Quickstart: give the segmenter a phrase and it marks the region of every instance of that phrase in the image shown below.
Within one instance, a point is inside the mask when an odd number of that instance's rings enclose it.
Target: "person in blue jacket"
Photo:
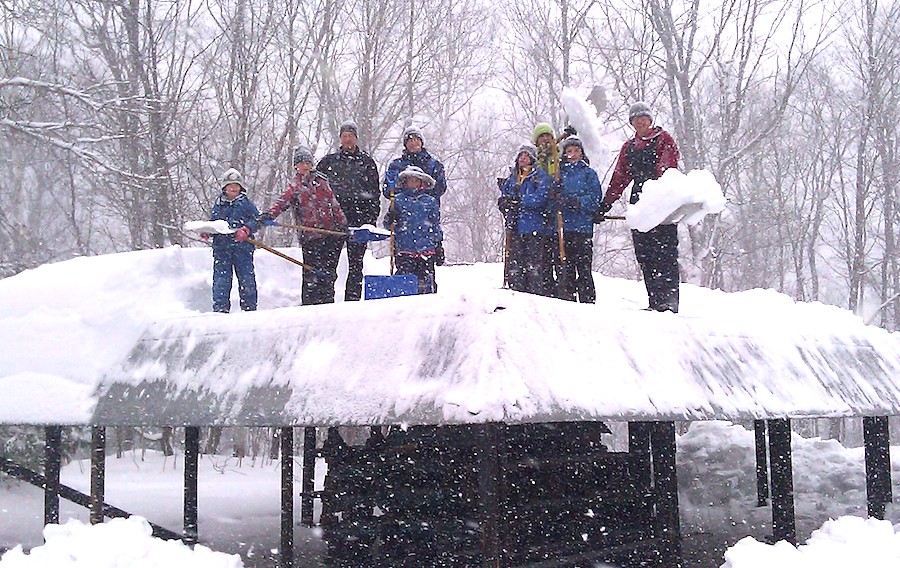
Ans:
[[[420,294],[436,293],[435,276],[436,249],[443,237],[440,225],[440,211],[438,201],[429,191],[435,185],[435,179],[416,166],[408,166],[398,176],[399,188],[395,190],[391,206],[384,220],[385,227],[390,228],[394,234],[394,245],[397,274],[416,274]]]
[[[402,137],[404,149],[400,157],[391,161],[384,175],[382,187],[382,193],[385,198],[390,200],[392,192],[397,193],[402,189],[399,183],[399,175],[409,166],[415,166],[431,177],[434,181],[433,185],[425,191],[436,199],[438,208],[440,208],[441,198],[447,190],[447,184],[443,164],[431,155],[425,147],[424,137],[420,129],[414,126],[410,126],[404,130]],[[443,265],[445,258],[442,242],[438,242],[435,259],[437,265]]]
[[[212,238],[213,264],[213,277],[212,290],[213,312],[230,312],[231,305],[230,298],[233,274],[237,276],[240,302],[240,306],[243,311],[254,311],[257,307],[257,290],[253,258],[255,246],[247,241],[258,228],[259,209],[247,196],[241,173],[233,168],[227,170],[223,175],[220,183],[221,193],[213,205],[210,217],[211,221],[226,220],[231,228],[236,230],[234,234],[215,234]]]
[[[592,274],[593,240],[593,215],[598,209],[602,194],[602,190],[597,173],[587,164],[582,141],[576,136],[570,136],[560,143],[564,158],[560,166],[561,186],[554,198],[556,205],[562,213],[563,223],[563,239],[566,253],[565,272],[563,280],[565,289],[560,291],[562,298],[573,300],[577,297],[578,301],[584,303],[595,303],[596,295]]]
[[[553,295],[555,287],[552,276],[552,227],[549,222],[548,209],[548,196],[552,180],[545,171],[537,167],[537,149],[529,144],[524,144],[518,149],[515,163],[508,178],[501,185],[498,206],[517,237],[510,242],[507,281],[511,289],[546,296]]]

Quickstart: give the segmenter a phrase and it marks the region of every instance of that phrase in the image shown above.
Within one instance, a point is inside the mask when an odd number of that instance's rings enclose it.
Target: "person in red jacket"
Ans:
[[[301,146],[295,149],[293,161],[296,173],[281,196],[259,219],[261,225],[272,224],[273,220],[290,207],[293,212],[296,224],[306,227],[342,232],[347,230],[347,219],[333,193],[325,176],[313,170],[313,154],[308,148]],[[334,287],[337,277],[337,266],[345,237],[316,232],[299,230],[298,235],[305,263],[311,265],[315,270],[304,269],[301,296],[302,305],[333,303],[335,294]]]
[[[675,139],[659,126],[653,126],[654,116],[650,106],[644,102],[636,102],[629,108],[629,122],[635,130],[635,136],[624,143],[619,153],[608,189],[600,205],[596,220],[600,222],[629,184],[633,183],[630,199],[631,204],[638,203],[643,185],[648,180],[658,179],[668,168],[677,168],[680,155]],[[679,281],[677,224],[662,224],[646,232],[631,230],[636,259],[640,266],[647,291],[650,310],[679,312]]]

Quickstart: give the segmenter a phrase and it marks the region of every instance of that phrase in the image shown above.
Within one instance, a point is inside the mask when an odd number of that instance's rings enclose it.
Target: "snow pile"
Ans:
[[[591,162],[591,166],[597,171],[602,181],[610,152],[610,148],[601,137],[601,132],[605,131],[604,124],[597,115],[597,110],[587,101],[572,89],[567,87],[563,89],[561,96],[561,102],[568,116],[570,122],[576,129],[584,147],[585,154]]]
[[[746,537],[725,552],[725,562],[721,568],[757,568],[763,566],[770,568],[818,568],[854,566],[879,567],[900,567],[900,533],[896,532],[889,521],[848,516],[828,521],[818,530],[813,533],[805,545],[794,546],[782,540],[772,545],[762,543],[751,537]]]
[[[631,228],[639,231],[646,232],[662,223],[668,224],[682,222],[691,225],[697,224],[708,214],[720,213],[725,210],[726,201],[720,185],[711,173],[705,170],[694,170],[685,174],[675,169],[669,169],[658,179],[644,182],[639,203],[629,206],[626,215],[626,221]]]
[[[152,529],[147,521],[141,517],[133,516],[126,519],[114,519],[102,524],[92,525],[73,520],[61,525],[52,524],[45,527],[44,532],[45,544],[34,548],[26,556],[20,545],[0,557],[0,568],[133,568],[243,568],[243,563],[240,556],[215,552],[201,545],[197,545],[192,549],[179,541],[166,541],[152,537]]]

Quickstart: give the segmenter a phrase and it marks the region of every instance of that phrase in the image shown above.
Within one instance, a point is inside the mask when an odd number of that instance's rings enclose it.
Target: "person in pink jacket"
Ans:
[[[347,220],[330,187],[326,177],[313,170],[313,154],[307,147],[301,146],[295,149],[293,161],[296,173],[281,196],[259,219],[261,224],[273,224],[274,219],[287,209],[292,209],[295,223],[300,226],[342,232],[347,231]],[[345,237],[298,229],[298,237],[303,254],[303,262],[310,265],[316,270],[305,269],[303,275],[301,298],[302,305],[333,303],[335,294],[334,287],[337,277],[337,266]]]

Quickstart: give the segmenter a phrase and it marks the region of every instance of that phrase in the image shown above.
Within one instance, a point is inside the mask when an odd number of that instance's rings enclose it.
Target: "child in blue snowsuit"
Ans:
[[[435,183],[435,179],[416,166],[407,166],[398,176],[399,193],[395,193],[391,206],[384,220],[384,226],[393,230],[397,274],[416,274],[420,294],[436,293],[435,276],[435,256],[438,245],[444,239],[440,226],[440,210],[437,198],[427,192]]]
[[[222,192],[213,206],[210,221],[224,220],[228,222],[230,228],[238,230],[233,234],[215,234],[212,241],[213,259],[213,278],[212,289],[213,311],[229,313],[231,306],[230,297],[232,286],[232,274],[237,276],[241,310],[246,311],[254,311],[257,307],[257,291],[253,259],[255,246],[247,241],[257,229],[259,212],[256,206],[247,196],[240,172],[232,168],[224,172],[220,185]]]

